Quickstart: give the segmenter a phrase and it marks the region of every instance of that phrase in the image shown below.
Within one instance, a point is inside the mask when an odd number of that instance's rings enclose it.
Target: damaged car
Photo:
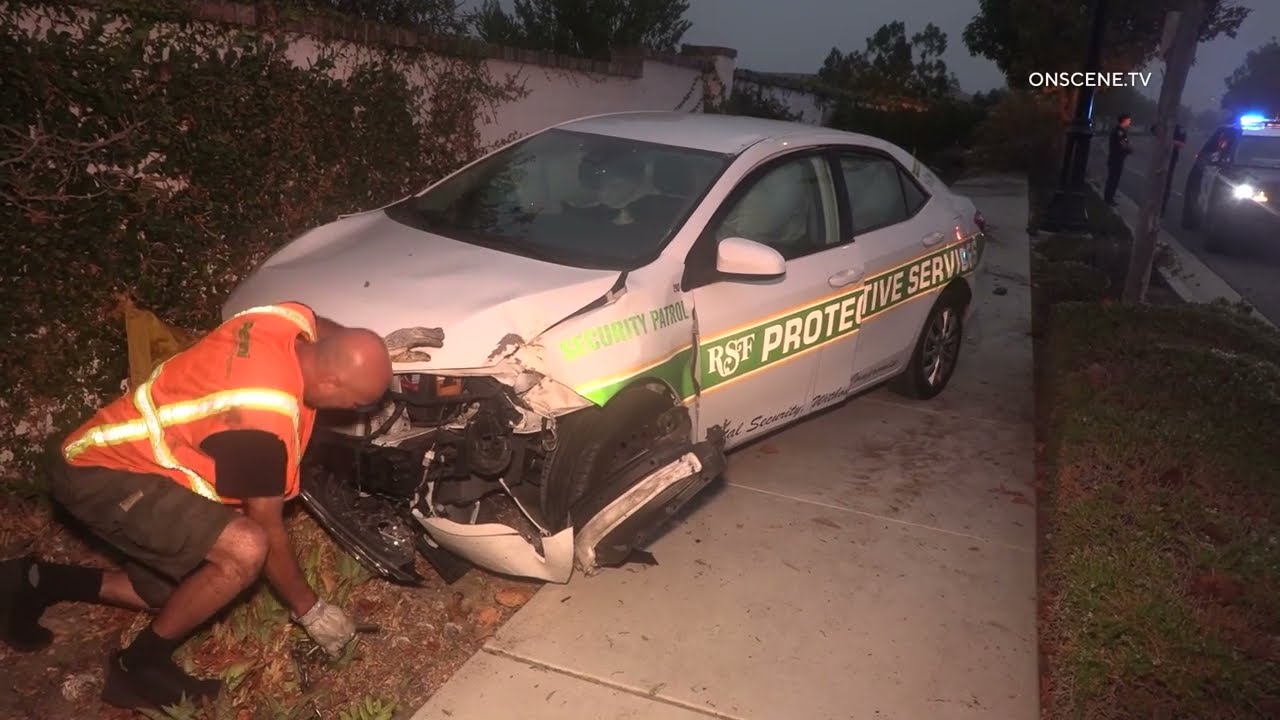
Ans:
[[[975,274],[981,271],[986,228],[980,212],[902,148],[874,137],[789,122],[697,113],[637,112],[588,117],[556,125],[503,146],[404,200],[313,228],[279,250],[238,287],[224,306],[225,317],[252,306],[293,299],[340,323],[371,328],[386,338],[396,374],[381,406],[322,418],[304,460],[303,501],[343,548],[389,581],[419,582],[415,559],[421,554],[450,582],[471,567],[559,583],[637,558],[677,511],[724,472],[727,451],[885,382],[916,398],[929,399],[945,388],[957,365],[963,334],[972,316]]]

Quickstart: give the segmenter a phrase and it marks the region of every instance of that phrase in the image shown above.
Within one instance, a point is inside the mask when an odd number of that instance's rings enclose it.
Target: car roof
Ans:
[[[571,120],[554,126],[562,129],[617,137],[725,154],[736,155],[761,141],[788,139],[803,140],[838,137],[845,141],[883,147],[884,141],[874,137],[796,122],[697,112],[637,111],[605,114]]]

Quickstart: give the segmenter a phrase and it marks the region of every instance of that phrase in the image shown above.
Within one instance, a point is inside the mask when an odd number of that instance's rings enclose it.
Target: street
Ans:
[[[1203,232],[1181,228],[1181,217],[1184,187],[1195,153],[1208,137],[1192,134],[1180,155],[1167,210],[1163,218],[1163,227],[1274,324],[1280,321],[1280,238],[1265,242],[1242,243],[1239,250],[1230,255],[1211,253],[1205,249]],[[1119,191],[1138,204],[1142,203],[1145,173],[1158,141],[1149,135],[1131,135],[1135,150],[1126,161]],[[1090,175],[1101,185],[1105,181],[1107,141],[1106,135],[1098,135],[1091,143]]]

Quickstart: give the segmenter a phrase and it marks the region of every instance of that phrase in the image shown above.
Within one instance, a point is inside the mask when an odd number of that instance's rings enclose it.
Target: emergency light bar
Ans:
[[[1280,128],[1280,119],[1271,119],[1259,114],[1247,114],[1239,117],[1239,124],[1246,129]]]

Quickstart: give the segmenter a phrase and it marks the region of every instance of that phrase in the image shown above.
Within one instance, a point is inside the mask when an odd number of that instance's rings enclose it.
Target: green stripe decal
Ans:
[[[602,385],[586,386],[576,391],[584,397],[599,405],[603,405],[617,393],[640,377],[651,377],[665,382],[677,392],[682,399],[692,397],[695,393],[692,371],[692,348],[685,348],[667,360],[647,369]]]
[[[864,322],[904,302],[939,289],[955,278],[973,272],[985,249],[986,238],[980,233],[900,267],[872,277],[850,292],[830,297],[763,322],[701,342],[699,390],[704,391],[729,381],[752,374],[794,355],[816,348],[856,332]],[[651,377],[664,381],[685,399],[695,395],[691,348],[686,348],[667,360],[619,379],[581,387],[576,391],[600,406],[639,377]]]

